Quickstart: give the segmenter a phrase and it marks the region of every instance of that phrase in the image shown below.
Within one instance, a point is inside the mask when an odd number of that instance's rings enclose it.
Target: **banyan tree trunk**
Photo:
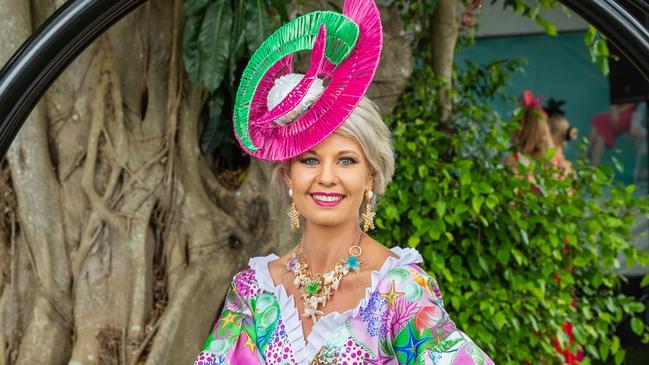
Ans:
[[[285,251],[295,243],[284,207],[269,186],[269,167],[253,160],[238,175],[241,184],[223,183],[212,157],[201,154],[198,142],[205,92],[189,83],[182,65],[182,40],[183,20],[181,0],[151,0],[111,28],[80,56],[53,85],[23,127],[1,166],[0,176],[0,364],[190,364],[207,335],[233,273],[246,265],[248,256]],[[3,64],[32,31],[64,1],[58,0],[0,0],[0,60]]]

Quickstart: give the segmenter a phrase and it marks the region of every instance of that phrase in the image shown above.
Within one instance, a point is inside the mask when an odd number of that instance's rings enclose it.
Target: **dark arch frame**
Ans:
[[[25,120],[45,92],[66,67],[91,43],[113,24],[142,4],[147,0],[70,0],[45,21],[23,44],[8,61],[0,71],[0,156],[4,156]],[[610,41],[614,43],[649,81],[649,24],[640,24],[621,3],[634,7],[649,16],[649,5],[642,0],[559,0],[564,4],[600,30]]]

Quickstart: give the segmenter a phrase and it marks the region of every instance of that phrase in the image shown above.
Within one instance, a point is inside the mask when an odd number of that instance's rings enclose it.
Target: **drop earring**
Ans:
[[[295,200],[291,199],[291,205],[288,214],[290,218],[290,227],[291,231],[296,231],[300,228],[299,213],[296,207]],[[292,199],[293,195],[293,190],[289,188],[288,193]]]
[[[370,190],[366,192],[365,196],[367,200],[365,211],[362,216],[363,222],[363,231],[367,232],[369,230],[375,228],[374,221],[375,212],[372,209],[372,202],[373,192],[374,191]]]

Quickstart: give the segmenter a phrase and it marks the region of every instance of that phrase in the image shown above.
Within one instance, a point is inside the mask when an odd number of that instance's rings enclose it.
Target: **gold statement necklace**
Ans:
[[[310,271],[303,254],[303,245],[301,239],[287,262],[286,268],[295,275],[294,283],[295,288],[301,291],[301,295],[304,305],[303,317],[310,317],[314,324],[317,320],[317,316],[322,316],[324,308],[334,292],[339,287],[340,281],[351,271],[355,271],[358,275],[362,263],[359,257],[363,254],[360,245],[363,235],[362,230],[357,241],[349,250],[349,255],[345,258],[340,259],[341,262],[337,264],[330,270],[322,273],[313,273]],[[321,306],[320,310],[317,308]]]

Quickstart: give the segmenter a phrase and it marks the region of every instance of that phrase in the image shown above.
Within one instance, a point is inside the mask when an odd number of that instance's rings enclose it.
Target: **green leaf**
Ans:
[[[443,217],[445,215],[446,211],[446,202],[443,200],[438,200],[435,206],[437,213],[439,217]]]
[[[418,246],[416,245],[418,245],[420,241],[420,237],[416,236],[410,236],[407,242],[408,246],[413,248]]]
[[[602,342],[599,347],[599,353],[602,360],[606,360],[608,358],[609,354],[610,347],[610,343],[607,339],[606,341],[602,341]]]
[[[201,135],[201,147],[203,154],[208,154],[218,149],[227,142],[227,136],[232,132],[224,128],[225,127],[222,122],[222,111],[224,103],[224,97],[222,91],[217,91],[211,95],[208,103],[209,113],[209,117]]]
[[[486,200],[486,204],[489,209],[494,209],[498,203],[498,199],[496,195],[492,194],[488,195]]]
[[[474,196],[472,200],[472,206],[475,212],[478,213],[479,213],[481,208],[484,201],[485,200],[483,196],[477,195],[479,196]]]
[[[508,247],[504,247],[499,248],[497,252],[496,256],[500,262],[504,265],[509,261],[510,255],[510,251]]]
[[[614,336],[613,339],[613,341],[611,345],[611,353],[613,353],[613,354],[617,353],[620,347],[620,340],[618,336]]]
[[[185,27],[183,35],[183,55],[185,68],[192,82],[193,83],[198,85],[201,81],[200,64],[200,48],[198,40],[203,19],[203,16],[194,16],[188,18],[185,24]]]
[[[245,47],[245,27],[246,23],[245,19],[246,11],[246,4],[248,0],[242,0],[238,2],[233,21],[230,44],[228,73],[229,79],[229,86],[232,91],[234,89],[235,75],[238,60],[242,57]]]
[[[644,331],[644,323],[641,319],[637,317],[633,317],[630,322],[632,331],[637,335],[640,336]]]
[[[210,0],[188,0],[184,2],[183,9],[186,17],[190,17],[199,13],[202,12],[207,5],[209,1]]]
[[[247,0],[246,5],[246,39],[248,46],[251,51],[255,51],[270,34],[270,27],[264,0]]]
[[[535,19],[537,23],[538,24],[542,27],[547,34],[551,36],[555,36],[557,35],[557,31],[556,26],[552,23],[538,16]]]
[[[523,242],[527,245],[529,245],[529,239],[526,231],[525,230],[521,228],[520,231],[520,235]]]
[[[421,178],[426,178],[428,174],[428,167],[424,165],[420,165],[418,168],[418,173]]]
[[[505,315],[501,312],[499,312],[494,315],[493,320],[494,324],[498,330],[502,329],[506,320],[506,319]]]
[[[626,353],[627,352],[623,349],[620,350],[620,351],[616,353],[614,359],[615,359],[615,363],[616,365],[620,365],[623,363]]]
[[[594,42],[597,32],[596,28],[594,26],[590,25],[589,25],[584,35],[584,40],[586,45],[589,45]]]
[[[645,306],[643,303],[639,302],[631,302],[633,303],[629,303],[628,306],[626,306],[625,310],[631,313],[639,313],[644,311],[645,310]]]
[[[208,6],[201,28],[201,32],[199,36],[200,56],[200,68],[201,78],[206,88],[210,91],[216,90],[220,85],[224,77],[229,64],[230,38],[233,16],[230,0],[217,0]]]
[[[649,274],[645,274],[642,279],[640,285],[640,286],[644,288],[645,287],[648,285],[649,285]]]

